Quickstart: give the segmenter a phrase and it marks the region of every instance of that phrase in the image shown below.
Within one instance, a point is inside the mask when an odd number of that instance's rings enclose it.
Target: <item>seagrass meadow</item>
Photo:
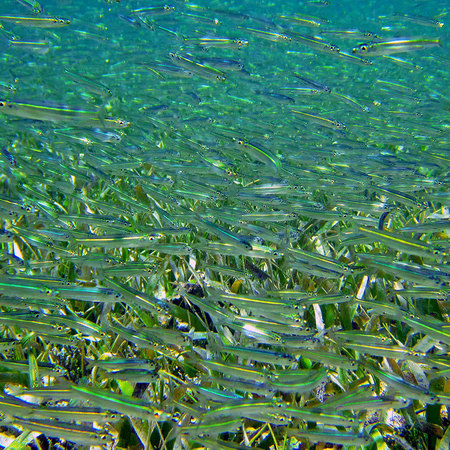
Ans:
[[[210,449],[322,450],[327,449],[407,450],[450,449],[450,319],[450,202],[448,1],[201,0],[161,2],[149,0],[1,0],[0,15],[0,447],[17,450],[78,449],[157,450]]]

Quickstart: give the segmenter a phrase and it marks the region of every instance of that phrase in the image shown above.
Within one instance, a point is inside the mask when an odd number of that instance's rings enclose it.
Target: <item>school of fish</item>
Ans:
[[[337,448],[448,449],[450,400],[450,203],[448,3],[441,0],[393,3],[313,0],[273,2],[178,0],[165,4],[146,0],[2,0],[0,9],[0,410],[2,448],[205,449],[302,449],[331,444]]]

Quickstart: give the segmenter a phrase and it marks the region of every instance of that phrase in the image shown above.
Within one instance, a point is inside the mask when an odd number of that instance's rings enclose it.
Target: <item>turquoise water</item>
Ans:
[[[10,432],[32,442],[26,430],[43,433],[53,446],[65,439],[77,448],[97,444],[107,448],[312,448],[323,441],[347,447],[431,448],[448,445],[448,421],[440,405],[448,405],[449,191],[449,67],[447,2],[367,2],[341,1],[225,2],[60,1],[4,0],[0,7],[0,247],[1,386],[9,396],[0,407]],[[60,394],[46,393],[52,404],[27,389],[69,384],[78,386]],[[16,403],[23,391],[30,393],[33,404]],[[430,429],[419,429],[418,422],[428,422]]]

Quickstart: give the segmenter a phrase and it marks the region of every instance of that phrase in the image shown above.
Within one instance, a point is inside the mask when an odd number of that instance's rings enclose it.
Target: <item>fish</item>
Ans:
[[[163,420],[169,416],[159,411],[150,403],[137,399],[118,394],[113,393],[103,389],[77,386],[72,386],[73,390],[85,399],[89,399],[94,401],[99,405],[104,405],[107,409],[111,409],[123,414],[142,418],[145,420],[150,418]]]
[[[30,10],[35,14],[42,14],[44,13],[44,9],[42,5],[36,0],[15,0],[26,8]]]
[[[304,120],[308,120],[320,126],[333,129],[339,131],[346,131],[346,125],[339,121],[333,120],[323,117],[318,116],[304,112],[295,110],[292,110],[292,113],[299,114],[301,118],[304,118]]]
[[[53,446],[131,448],[150,440],[153,447],[234,449],[339,446],[369,448],[376,444],[445,446],[445,421],[437,413],[450,402],[443,383],[450,372],[449,346],[449,163],[446,10],[441,2],[431,5],[397,2],[394,9],[375,1],[368,9],[353,2],[306,1],[302,2],[166,2],[5,0],[0,21],[0,117],[0,359],[2,431],[11,447],[24,448],[36,434]],[[408,423],[422,423],[425,411],[430,424],[409,430]]]
[[[199,38],[184,38],[185,42],[194,44],[205,50],[212,48],[222,48],[235,49],[239,50],[244,47],[248,46],[248,41],[238,38],[234,38],[214,37],[206,36]]]
[[[83,120],[95,119],[98,115],[98,111],[91,111],[79,109],[75,109],[65,105],[54,106],[47,106],[44,104],[15,101],[1,100],[0,98],[0,113],[26,119],[30,119],[46,121]]]
[[[415,254],[421,256],[434,256],[438,257],[442,255],[446,255],[448,251],[445,247],[431,245],[426,243],[422,243],[422,241],[416,241],[413,239],[385,231],[381,230],[373,230],[364,226],[360,226],[357,230],[368,236],[372,236],[388,245],[395,245],[395,247],[411,254]]]
[[[24,27],[45,28],[51,29],[64,27],[70,25],[71,20],[67,18],[58,17],[32,16],[16,16],[2,15],[0,18],[0,22],[12,23],[24,26]]]
[[[111,434],[99,432],[97,428],[77,424],[73,424],[69,422],[59,421],[53,419],[43,419],[25,418],[13,417],[12,423],[19,425],[28,430],[44,433],[50,436],[75,441],[88,445],[107,444],[113,441]]]
[[[339,431],[341,432],[336,432],[336,430],[328,428],[329,429],[324,428],[317,430],[302,430],[298,432],[297,437],[305,438],[312,442],[321,442],[325,441],[343,445],[347,445],[364,446],[368,445],[372,442],[372,438],[366,434],[361,436],[355,433],[351,432],[350,433]],[[292,429],[287,432],[293,436],[294,434]]]
[[[402,53],[442,46],[440,39],[412,38],[399,38],[397,39],[360,44],[352,49],[352,53],[374,56],[382,56]]]
[[[412,23],[430,27],[435,28],[440,28],[444,27],[444,22],[433,18],[415,14],[409,14],[395,13],[391,16],[396,19],[407,21]]]
[[[164,16],[170,14],[172,14],[176,9],[176,7],[171,5],[164,5],[162,6],[158,6],[144,7],[131,10],[130,13],[133,14],[145,16]]]
[[[222,421],[218,421],[215,419],[207,419],[199,422],[200,423],[189,425],[183,425],[176,429],[176,433],[178,433],[184,436],[216,436],[224,432],[237,429],[241,423],[241,419],[235,419]]]
[[[112,96],[112,91],[106,86],[100,83],[95,79],[64,69],[64,75],[72,80],[76,83],[85,87],[89,91],[102,96]]]
[[[204,413],[203,417],[210,419],[226,416],[224,417],[247,416],[251,417],[253,413],[275,413],[284,410],[285,406],[281,403],[271,400],[258,400],[238,401],[232,401],[225,403],[218,407],[210,410]]]
[[[9,46],[13,49],[17,49],[25,51],[29,51],[37,54],[44,55],[48,53],[51,49],[50,42],[46,40],[40,41],[29,41],[9,40]]]
[[[322,26],[328,23],[328,20],[319,18],[312,16],[303,15],[297,14],[290,15],[280,15],[279,17],[284,20],[296,25],[307,27],[317,28]]]
[[[224,73],[218,70],[185,57],[176,53],[171,52],[169,55],[170,58],[174,64],[179,66],[186,70],[191,72],[202,78],[204,78],[208,80],[224,82],[227,79]]]

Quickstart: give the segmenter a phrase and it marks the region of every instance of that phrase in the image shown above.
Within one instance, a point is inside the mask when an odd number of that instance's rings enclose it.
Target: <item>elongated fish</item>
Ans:
[[[66,26],[71,23],[70,19],[58,17],[31,16],[0,16],[0,22],[4,22],[13,23],[27,27],[44,28],[58,28]]]

